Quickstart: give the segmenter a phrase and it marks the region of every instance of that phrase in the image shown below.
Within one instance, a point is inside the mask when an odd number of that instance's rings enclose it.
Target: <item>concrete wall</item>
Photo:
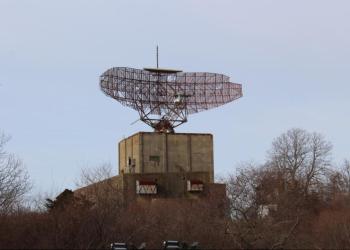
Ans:
[[[122,178],[123,178],[123,190],[125,191],[126,198],[130,203],[132,200],[139,199],[162,198],[191,198],[202,197],[208,193],[208,188],[214,184],[209,184],[210,180],[210,174],[207,172],[197,172],[195,173],[173,173],[133,174],[124,174]],[[140,195],[136,194],[136,180],[142,181],[154,181],[157,185],[157,195]],[[204,184],[204,192],[196,192],[192,193],[187,191],[187,180],[201,180]]]
[[[126,173],[138,173],[142,172],[140,168],[141,167],[140,160],[140,151],[142,147],[141,148],[140,141],[140,134],[138,133],[123,140],[119,142],[118,146],[118,150],[119,174]],[[131,160],[131,164],[129,164],[130,162]]]
[[[224,184],[210,183],[210,172],[196,172],[194,173],[175,173],[131,174],[125,174],[113,177],[91,185],[75,190],[74,193],[77,197],[82,196],[89,199],[93,202],[98,201],[98,196],[109,195],[115,195],[124,207],[135,201],[149,201],[165,199],[172,199],[176,198],[183,199],[207,199],[210,204],[222,204],[226,196],[226,189]],[[136,180],[141,181],[151,181],[156,183],[157,187],[157,194],[137,194],[136,189]],[[201,180],[204,184],[204,190],[200,192],[187,192],[187,180]]]
[[[169,134],[167,137],[167,144],[168,166],[168,172],[189,172],[191,169],[191,146],[189,143],[194,135],[188,134]],[[209,169],[205,169],[205,166],[202,167],[204,168],[199,171],[207,170]]]
[[[106,195],[106,192],[114,192],[118,190],[121,191],[124,187],[123,180],[122,176],[118,175],[120,176],[115,176],[101,181],[99,182],[93,183],[87,186],[79,188],[74,191],[74,194],[77,195],[93,198],[98,195]]]
[[[103,191],[111,185],[122,195],[121,201],[125,204],[138,200],[144,200],[149,201],[160,198],[196,198],[206,197],[211,203],[213,198],[218,200],[213,202],[220,204],[219,200],[223,200],[225,196],[225,185],[213,183],[214,168],[213,163],[213,138],[211,134],[178,133],[174,134],[170,134],[149,132],[140,132],[120,141],[118,145],[118,151],[119,175],[95,184],[74,191],[78,195],[93,196],[99,195],[99,190]],[[138,194],[136,191],[136,181],[150,181],[156,183],[157,189],[157,194]],[[195,192],[187,190],[187,180],[193,181],[195,180],[203,183],[204,190]]]
[[[139,133],[142,141],[140,145],[141,149],[142,161],[140,161],[141,169],[141,173],[162,173],[167,172],[166,168],[166,164],[165,143],[166,135],[162,133]]]
[[[210,181],[213,182],[213,174],[214,170],[213,163],[213,138],[211,134],[204,134],[182,133],[171,134],[148,132],[142,132],[133,135],[123,140],[119,144],[119,174],[126,173],[175,173],[198,172],[210,172]]]
[[[191,170],[195,172],[198,171],[202,171],[206,169],[206,170],[211,172],[211,180],[213,183],[214,179],[214,168],[213,147],[213,138],[212,136],[208,137],[198,136],[191,136]]]

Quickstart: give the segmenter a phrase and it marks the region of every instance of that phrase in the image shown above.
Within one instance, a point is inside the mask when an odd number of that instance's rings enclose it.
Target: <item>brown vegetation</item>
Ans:
[[[76,196],[73,192],[66,190],[53,200],[46,200],[46,210],[13,210],[9,213],[2,213],[0,217],[0,248],[107,248],[110,242],[128,242],[137,245],[146,242],[148,248],[160,248],[163,240],[172,239],[188,242],[199,241],[202,248],[228,249],[265,248],[271,249],[282,248],[348,248],[350,244],[350,163],[346,160],[338,170],[333,169],[330,162],[331,146],[321,135],[293,128],[275,139],[268,154],[267,161],[262,165],[245,164],[236,173],[224,178],[227,185],[227,196],[226,205],[218,207],[210,200],[156,199],[136,202],[126,207],[120,202],[118,191],[112,183],[105,182],[103,187],[96,185],[89,189],[90,194],[86,196]],[[87,185],[107,178],[109,171],[104,167],[99,170],[90,172],[84,172],[80,183]]]

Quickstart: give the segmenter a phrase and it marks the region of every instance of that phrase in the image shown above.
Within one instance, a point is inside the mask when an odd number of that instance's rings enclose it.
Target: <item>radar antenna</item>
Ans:
[[[242,97],[242,85],[237,83],[232,83],[228,76],[222,74],[203,72],[183,72],[179,70],[159,68],[158,59],[158,45],[157,47],[157,68],[150,68],[138,69],[123,67],[116,67],[109,69],[100,76],[100,85],[101,89],[106,95],[115,99],[125,106],[135,109],[139,114],[141,120],[153,128],[158,132],[173,133],[175,128],[186,122],[188,115],[217,107],[233,101]]]

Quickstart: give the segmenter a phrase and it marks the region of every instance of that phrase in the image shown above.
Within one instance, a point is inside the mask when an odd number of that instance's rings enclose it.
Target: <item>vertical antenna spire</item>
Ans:
[[[158,45],[156,47],[156,56],[157,68],[159,68],[159,58]]]

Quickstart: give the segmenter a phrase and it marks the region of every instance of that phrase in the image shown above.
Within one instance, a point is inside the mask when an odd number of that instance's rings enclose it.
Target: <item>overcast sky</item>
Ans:
[[[221,175],[233,171],[240,162],[248,161],[263,162],[273,139],[290,128],[297,127],[324,134],[334,145],[333,156],[334,162],[339,163],[350,156],[349,148],[350,110],[350,1],[344,1],[186,1],[28,1],[0,0],[0,129],[13,137],[7,149],[22,158],[38,190],[72,188],[81,168],[111,162],[117,174],[117,142],[123,138],[139,131],[152,131],[148,126],[140,122],[130,126],[138,117],[138,113],[105,96],[99,89],[98,77],[107,69],[117,66],[140,68],[155,65],[155,45],[160,44],[160,67],[180,69],[184,71],[202,71],[223,73],[231,77],[231,81],[243,84],[243,98],[219,108],[189,116],[189,122],[178,128],[177,132],[208,132],[214,135],[215,172]]]

